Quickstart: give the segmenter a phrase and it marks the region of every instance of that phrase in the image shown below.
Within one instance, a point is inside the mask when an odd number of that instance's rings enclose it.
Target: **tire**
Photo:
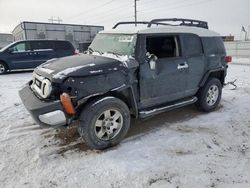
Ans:
[[[220,103],[222,91],[222,85],[220,81],[216,78],[210,78],[206,83],[200,90],[198,93],[197,98],[198,96],[198,100],[196,104],[199,109],[206,112],[210,112],[216,109],[219,103]]]
[[[84,140],[89,147],[93,149],[103,150],[104,149],[118,144],[125,136],[130,126],[130,112],[127,106],[124,102],[117,98],[109,96],[111,97],[106,97],[97,99],[89,103],[82,111],[80,115],[80,124],[78,128],[78,131],[80,135]]]
[[[8,69],[5,63],[1,62],[0,63],[0,75],[5,74],[6,73]]]

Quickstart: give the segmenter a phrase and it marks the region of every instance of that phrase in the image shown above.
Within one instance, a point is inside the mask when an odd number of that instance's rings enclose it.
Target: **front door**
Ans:
[[[187,73],[188,65],[185,57],[182,56],[180,46],[179,35],[158,35],[156,36],[146,36],[145,40],[146,50],[147,55],[152,57],[152,53],[155,57],[155,67],[153,62],[145,62],[140,65],[140,108],[145,108],[172,101],[186,97],[185,93],[187,81]]]
[[[11,69],[21,69],[32,68],[32,62],[36,59],[35,55],[30,49],[30,47],[29,42],[19,42],[10,47],[7,51],[8,55],[7,62],[8,60]]]

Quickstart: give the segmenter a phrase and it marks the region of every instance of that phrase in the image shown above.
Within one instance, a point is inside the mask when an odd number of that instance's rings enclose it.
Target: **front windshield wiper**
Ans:
[[[87,51],[90,51],[88,52],[92,53],[95,51],[93,49],[89,47]]]
[[[100,54],[100,55],[104,54],[102,52],[95,50],[90,47],[89,46],[88,51],[92,54],[94,52],[96,52]]]
[[[119,57],[123,55],[115,52],[107,51],[107,53],[110,53],[116,56],[117,57]]]

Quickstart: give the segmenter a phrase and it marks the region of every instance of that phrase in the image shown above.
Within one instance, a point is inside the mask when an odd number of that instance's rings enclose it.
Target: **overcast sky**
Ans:
[[[134,0],[62,0],[0,0],[0,32],[4,32],[11,33],[15,26],[22,21],[31,21],[48,22],[48,20],[51,16],[60,17],[63,21],[63,23],[88,24],[103,25],[108,29],[118,21],[134,20]],[[208,21],[210,28],[224,35],[232,34],[238,37],[240,36],[242,24],[247,31],[250,25],[250,0],[140,0],[137,2],[138,12],[138,20],[149,20],[155,18],[166,18],[173,17],[199,19]]]

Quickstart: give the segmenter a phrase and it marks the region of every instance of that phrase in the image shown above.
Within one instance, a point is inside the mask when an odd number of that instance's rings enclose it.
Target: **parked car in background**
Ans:
[[[32,69],[36,67],[50,59],[57,58],[74,55],[76,51],[72,44],[68,41],[56,40],[26,40],[24,41],[19,41],[12,43],[0,50],[0,74],[4,74],[8,71],[19,69]]]

